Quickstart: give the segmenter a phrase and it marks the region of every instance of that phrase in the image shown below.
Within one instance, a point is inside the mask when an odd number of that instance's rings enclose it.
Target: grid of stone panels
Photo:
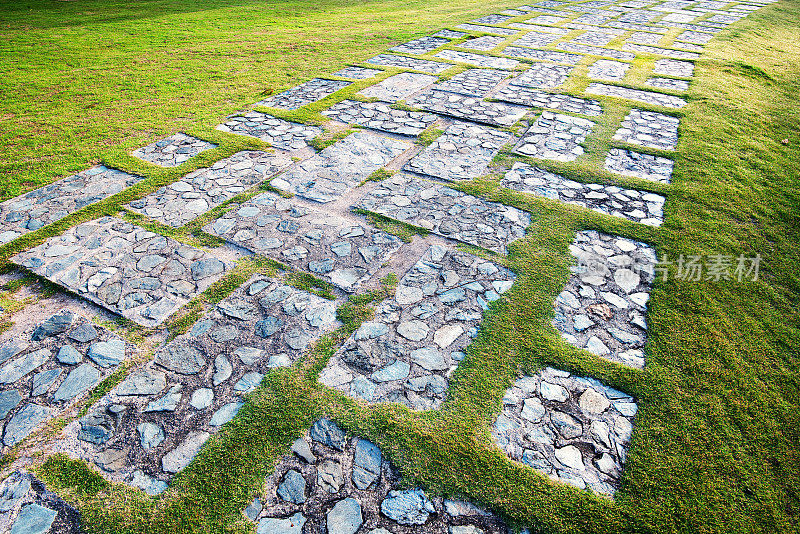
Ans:
[[[483,33],[487,33],[506,36],[516,35],[518,32],[517,30],[505,28],[500,28],[466,23],[456,26],[457,30],[458,29],[474,32]]]
[[[598,101],[581,99],[567,95],[549,93],[524,87],[509,84],[492,97],[497,99],[519,104],[530,107],[534,107],[564,111],[592,116],[602,115],[602,108]]]
[[[631,61],[635,58],[634,54],[617,50],[582,44],[570,41],[555,45],[557,49],[575,53],[595,55],[604,57],[608,57],[619,60],[627,61]]]
[[[360,96],[368,98],[376,98],[382,101],[392,103],[405,98],[436,82],[438,78],[430,75],[418,73],[401,73],[387,78],[376,84],[362,90],[357,93]]]
[[[588,66],[588,76],[593,79],[597,79],[613,81],[617,81],[622,80],[630,67],[630,64],[611,60],[599,60]]]
[[[514,150],[517,153],[538,158],[565,162],[574,160],[585,152],[581,145],[595,124],[588,120],[544,111],[532,126],[525,132]]]
[[[507,71],[488,69],[469,69],[455,75],[451,78],[442,82],[437,83],[434,87],[437,90],[461,94],[469,96],[484,97],[502,81],[510,75]]]
[[[319,127],[289,122],[263,113],[252,111],[242,116],[232,116],[224,123],[215,128],[224,132],[253,137],[260,139],[275,147],[287,150],[296,150],[306,148],[309,140],[321,134],[323,130]]]
[[[297,109],[301,107],[320,100],[350,85],[351,82],[316,78],[279,94],[270,97],[257,103],[256,105],[291,110]]]
[[[338,216],[302,206],[269,192],[264,192],[204,227],[205,231],[259,254],[269,256],[280,262],[313,274],[347,291],[353,291],[382,265],[402,244],[398,238],[367,226]]]
[[[402,44],[389,49],[390,52],[405,54],[420,55],[430,52],[450,42],[449,39],[437,37],[425,36]]]
[[[565,82],[575,67],[563,65],[556,65],[536,62],[529,69],[515,77],[510,83],[511,85],[543,89],[551,89],[560,86]]]
[[[105,217],[72,227],[60,236],[52,237],[39,246],[11,257],[11,261],[93,302],[144,326],[156,326],[222,276],[231,266],[207,253],[115,218]]]
[[[601,213],[623,218],[651,226],[660,226],[663,221],[663,207],[665,200],[663,196],[631,189],[624,189],[618,186],[597,184],[586,184],[574,181],[538,168],[517,162],[501,181],[502,186],[519,191],[588,208]]]
[[[172,477],[189,464],[212,434],[235,416],[243,404],[243,397],[258,387],[263,377],[271,368],[287,366],[297,359],[321,336],[339,326],[334,303],[310,293],[293,288],[275,280],[256,275],[201,318],[188,333],[179,336],[157,351],[153,360],[131,374],[97,402],[86,415],[70,424],[66,430],[67,439],[62,444],[67,454],[95,463],[112,480],[128,482],[152,495],[163,491]]]
[[[287,153],[270,153],[258,151],[244,151],[217,162],[209,168],[199,169],[187,175],[180,180],[157,190],[144,198],[128,203],[129,208],[169,226],[179,227],[193,220],[202,214],[269,178],[292,164],[292,160]]]
[[[463,37],[467,35],[466,33],[447,29],[443,29],[433,35],[435,37],[440,37],[448,39],[458,39]]]
[[[675,150],[678,140],[678,127],[680,122],[678,118],[662,114],[640,110],[633,108],[628,114],[614,136],[614,140],[662,150]]]
[[[596,83],[591,83],[587,88],[585,92],[591,94],[616,97],[631,100],[647,103],[648,104],[670,108],[681,108],[686,105],[686,101],[679,97],[656,92],[646,91]]]
[[[655,61],[654,74],[666,76],[690,78],[693,76],[694,64],[690,62],[667,59],[660,59]]]
[[[601,30],[593,31],[589,30],[571,40],[575,42],[588,45],[603,47],[606,46],[618,36],[613,32],[605,32]]]
[[[541,472],[554,480],[572,485],[580,489],[589,489],[596,493],[611,496],[620,485],[623,467],[630,442],[637,405],[633,398],[594,379],[574,376],[568,372],[547,367],[535,375],[519,378],[503,397],[503,408],[492,429],[493,439],[509,457]]]
[[[674,163],[671,159],[636,152],[628,150],[612,148],[609,152],[606,158],[605,163],[606,170],[620,175],[629,176],[662,183],[669,183],[671,179]]]
[[[475,97],[435,90],[428,90],[406,101],[409,106],[414,107],[448,116],[496,126],[511,126],[523,118],[527,111],[524,107],[498,102],[488,102]]]
[[[661,34],[646,32],[635,32],[624,41],[639,44],[654,45],[658,45],[664,36]]]
[[[547,46],[560,39],[562,35],[558,34],[548,33],[536,31],[531,31],[513,42],[515,46],[534,47]]]
[[[417,136],[437,120],[437,116],[429,113],[419,112],[411,112],[392,108],[387,104],[380,102],[364,102],[349,100],[344,100],[321,113],[339,122],[350,124],[356,124],[369,129],[410,136]]]
[[[383,71],[376,69],[372,69],[355,66],[348,66],[332,74],[335,76],[346,78],[359,80],[371,78],[381,73]]]
[[[641,45],[632,43],[623,44],[623,50],[640,53],[646,53],[665,56],[675,59],[692,60],[699,59],[700,55],[699,53],[680,50],[667,49],[648,45]]]
[[[330,534],[352,534],[356,532],[375,534],[398,532],[409,534],[449,533],[454,534],[512,534],[512,530],[494,515],[468,502],[449,500],[426,495],[421,488],[401,489],[400,475],[385,458],[377,446],[366,440],[349,436],[329,419],[317,420],[309,431],[294,442],[290,454],[279,459],[275,468],[262,485],[263,489],[242,513],[256,524],[258,534],[293,534],[326,532]]]
[[[484,175],[488,165],[502,146],[511,140],[511,134],[486,127],[458,122],[449,126],[442,135],[405,165],[404,170],[448,180],[472,179]]]
[[[689,87],[689,82],[685,80],[678,80],[670,78],[657,77],[653,77],[645,80],[645,85],[662,89],[677,91],[686,91]]]
[[[112,373],[118,365],[135,351],[135,347],[85,318],[73,314],[67,310],[63,310],[14,338],[7,338],[0,346],[0,417],[4,428],[2,445],[12,447],[24,439],[45,422],[62,412]]]
[[[216,147],[217,145],[180,132],[161,140],[135,150],[132,153],[133,156],[150,163],[164,167],[173,167],[179,165],[202,152]]]
[[[487,51],[496,47],[505,41],[505,37],[499,36],[482,36],[480,37],[472,38],[462,43],[456,45],[456,47],[470,50]]]
[[[533,60],[537,61],[541,60],[574,65],[580,62],[582,56],[579,55],[549,50],[543,50],[519,47],[515,46],[508,46],[501,51],[502,55],[528,60]]]
[[[0,203],[0,245],[9,242],[16,238],[62,219],[68,215],[120,192],[142,180],[143,177],[130,174],[101,165],[86,170],[27,193],[19,197]]]
[[[409,142],[365,132],[357,132],[328,147],[318,154],[270,181],[272,186],[321,203],[331,202],[358,185],[373,172],[388,163],[412,146]]]
[[[513,70],[519,63],[518,61],[511,59],[477,54],[466,52],[451,50],[444,50],[435,54],[436,57],[450,61],[464,63],[477,66],[483,68],[500,69]]]
[[[506,246],[511,242],[524,236],[525,230],[530,223],[530,215],[518,209],[478,198],[442,185],[407,174],[399,173],[384,180],[366,196],[361,199],[354,207],[424,228],[439,235],[464,242],[503,254],[507,253]]]
[[[368,63],[377,65],[399,67],[434,74],[440,74],[452,66],[449,64],[395,55],[389,54],[381,54],[365,61]]]
[[[484,309],[512,286],[515,276],[510,271],[470,254],[434,244],[402,278],[393,296],[377,306],[374,320],[363,323],[331,359],[319,376],[319,382],[356,398],[372,402],[400,402],[415,410],[435,409],[441,404],[447,389],[447,378],[465,356],[464,351],[478,331]]]
[[[644,367],[645,357],[643,350],[647,337],[646,308],[655,272],[656,256],[653,248],[641,242],[593,231],[582,231],[577,233],[575,240],[570,247],[571,254],[577,258],[577,263],[565,288],[556,299],[554,325],[568,343],[579,348],[583,348],[602,358],[640,369]]]

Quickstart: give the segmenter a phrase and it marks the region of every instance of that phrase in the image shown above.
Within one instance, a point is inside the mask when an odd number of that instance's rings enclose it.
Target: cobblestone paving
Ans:
[[[699,53],[703,51],[703,45],[697,45],[689,43],[679,42],[681,41],[675,41],[672,45],[673,48],[690,51]]]
[[[144,326],[155,326],[221,277],[231,267],[210,254],[112,217],[104,217],[72,228],[60,236],[52,237],[39,246],[11,257],[11,261],[93,302]]]
[[[544,26],[535,24],[531,24],[526,22],[527,23],[513,23],[509,24],[509,27],[524,30],[529,30],[537,32],[546,33],[563,36],[570,32],[570,30],[566,28],[560,28],[548,26]]]
[[[503,399],[503,408],[494,425],[492,432],[494,440],[508,456],[543,473],[553,480],[565,483],[603,495],[612,496],[620,484],[623,468],[631,438],[637,404],[633,398],[594,379],[575,376],[566,371],[547,368],[534,375],[521,377],[506,393]]]
[[[55,494],[47,490],[42,482],[26,471],[16,470],[0,483],[0,530],[14,534],[80,534],[80,513]]]
[[[538,158],[565,162],[574,160],[585,152],[581,145],[594,126],[593,122],[583,119],[549,112],[545,111],[523,135],[514,151],[521,154]]]
[[[405,101],[409,106],[444,115],[480,123],[498,126],[511,126],[520,120],[529,111],[524,107],[498,102],[488,102],[475,97],[435,90],[428,90]]]
[[[553,65],[545,63],[534,63],[529,69],[514,78],[510,83],[511,85],[543,89],[551,89],[559,86],[566,82],[574,67],[562,65]]]
[[[473,38],[457,45],[456,47],[471,50],[488,51],[498,46],[507,39],[501,36],[482,36],[480,37]]]
[[[567,20],[568,18],[549,15],[542,15],[526,20],[526,23],[532,24],[551,25],[557,25]]]
[[[362,90],[357,93],[360,96],[368,98],[376,98],[382,101],[393,103],[421,90],[426,87],[438,81],[437,77],[429,75],[417,73],[400,73]]]
[[[519,191],[567,203],[582,206],[606,214],[623,218],[651,226],[660,226],[663,221],[663,206],[666,199],[660,195],[609,185],[580,183],[535,167],[520,163],[515,163],[511,171],[507,172],[501,182],[502,186]]]
[[[701,45],[705,45],[715,36],[711,33],[701,32],[688,30],[681,33],[676,39],[677,40],[691,43]]]
[[[636,58],[634,54],[617,50],[587,45],[575,42],[567,42],[556,44],[556,49],[574,53],[587,54],[613,58],[619,60],[630,61]]]
[[[512,70],[516,68],[519,62],[513,59],[504,58],[451,50],[444,50],[435,54],[434,56],[445,60],[473,65],[483,68]]]
[[[381,54],[367,60],[366,62],[377,65],[399,67],[434,74],[439,74],[449,69],[452,65],[444,63],[401,56],[388,54]]]
[[[351,82],[331,80],[319,78],[316,78],[311,80],[284,92],[270,97],[257,103],[256,105],[290,110],[294,110],[306,105],[316,102],[334,93],[339,90],[351,85]]]
[[[440,37],[448,39],[459,39],[467,35],[465,32],[461,32],[447,29],[443,29],[433,35],[435,37]]]
[[[645,81],[645,85],[662,89],[677,91],[686,91],[689,87],[689,82],[684,80],[678,80],[669,78],[657,77],[652,77]]]
[[[332,74],[335,76],[358,80],[369,79],[381,73],[383,71],[376,69],[372,69],[355,66],[348,66]]]
[[[319,377],[320,383],[339,390],[353,397],[371,402],[400,402],[415,410],[436,409],[446,394],[447,378],[465,356],[463,352],[477,333],[483,312],[491,301],[496,300],[511,287],[515,276],[510,271],[470,254],[435,245],[431,247],[409,272],[402,278],[394,296],[377,306],[374,319],[361,325],[332,358]]]
[[[518,33],[516,29],[501,28],[465,23],[457,26],[455,28],[473,32],[488,33],[497,35],[510,36]]]
[[[630,64],[611,60],[599,60],[588,66],[588,76],[593,79],[616,81],[622,80],[630,67]]]
[[[693,52],[668,49],[645,45],[641,45],[630,43],[623,45],[623,50],[641,53],[646,53],[665,56],[675,59],[692,60],[699,59],[700,54]]]
[[[542,50],[512,46],[508,46],[502,50],[502,54],[511,57],[519,58],[527,60],[541,60],[568,64],[573,65],[577,64],[581,60],[581,56],[567,53],[548,50]]]
[[[304,207],[272,193],[264,192],[224,215],[204,228],[208,233],[225,239],[258,254],[262,254],[303,271],[309,272],[347,291],[354,291],[362,281],[376,271],[402,244],[399,238],[329,213]]]
[[[640,110],[633,108],[625,118],[621,126],[614,135],[614,140],[662,150],[674,150],[677,144],[679,119],[671,116]]]
[[[142,177],[104,166],[99,165],[27,193],[19,197],[0,203],[0,245],[9,242],[25,234],[39,229],[62,219],[68,215],[120,192],[142,180]]]
[[[486,173],[488,165],[502,146],[511,140],[511,135],[491,128],[465,123],[454,123],[447,128],[444,134],[440,136],[429,146],[409,161],[403,169],[447,180],[459,180],[476,178]]]
[[[612,148],[606,158],[605,163],[606,170],[620,175],[629,176],[662,183],[670,183],[674,163],[671,159],[639,153],[633,151],[620,149]]]
[[[430,52],[450,42],[445,38],[425,36],[394,47],[389,49],[388,51],[403,54],[422,55]]]
[[[394,531],[409,534],[448,533],[453,534],[510,534],[514,532],[497,517],[470,503],[427,496],[421,488],[401,489],[399,474],[385,458],[377,446],[366,440],[349,436],[330,420],[320,419],[302,436],[294,442],[291,454],[280,459],[272,474],[267,477],[262,492],[243,512],[246,517],[257,524],[257,534],[300,534],[304,532],[326,532],[330,534],[386,534]]]
[[[411,147],[411,143],[366,132],[357,132],[326,148],[321,152],[271,181],[272,186],[284,191],[290,192],[316,202],[325,203],[335,200],[359,184],[377,169],[385,165]]]
[[[570,248],[571,254],[577,258],[577,263],[564,290],[560,293],[555,302],[555,316],[553,324],[567,342],[579,348],[583,348],[599,357],[640,369],[644,367],[645,357],[643,350],[647,337],[646,308],[655,272],[656,257],[654,249],[643,243],[594,231],[580,231]]]
[[[668,76],[690,78],[693,76],[694,64],[690,62],[667,59],[661,59],[655,61],[654,74]]]
[[[176,133],[166,138],[131,152],[133,156],[148,162],[164,167],[174,167],[205,151],[216,147],[217,145],[188,135],[183,133]]]
[[[190,222],[199,216],[250,188],[266,180],[292,164],[291,158],[285,153],[274,154],[258,151],[244,151],[217,162],[209,168],[200,169],[189,174],[180,180],[162,188],[141,199],[131,202],[128,206],[131,210],[141,213],[169,226],[179,227]]]
[[[322,133],[322,128],[289,122],[263,113],[253,111],[241,116],[230,117],[228,121],[216,127],[217,130],[235,134],[258,138],[277,148],[288,150],[298,150],[308,147],[307,142]]]
[[[605,47],[606,46],[617,37],[616,33],[598,30],[596,31],[587,31],[572,40],[572,42],[601,47]]]
[[[256,388],[270,368],[287,366],[298,359],[319,337],[339,326],[333,302],[266,277],[254,276],[195,323],[189,332],[178,337],[157,351],[153,360],[131,374],[96,403],[86,415],[68,426],[62,447],[67,454],[93,462],[114,480],[127,482],[152,495],[164,490],[172,476],[188,465],[212,433],[235,416],[243,404],[243,396]]]
[[[544,92],[510,84],[495,94],[493,98],[530,107],[534,107],[564,111],[592,116],[602,115],[602,108],[598,101],[581,99],[567,95],[555,94]]]
[[[357,203],[355,207],[424,228],[434,233],[503,254],[507,254],[506,245],[524,236],[525,230],[530,223],[530,215],[518,209],[487,201],[430,181],[407,174],[399,173],[385,180]]]
[[[519,46],[536,48],[542,46],[547,46],[560,39],[562,35],[545,32],[532,31],[515,40],[514,45]]]
[[[451,78],[445,81],[437,83],[433,88],[439,91],[443,91],[461,94],[469,96],[484,97],[498,85],[501,81],[511,75],[506,71],[490,69],[469,69],[455,75]]]
[[[350,100],[345,100],[332,106],[321,113],[334,120],[348,124],[356,124],[369,129],[410,136],[417,136],[437,120],[437,116],[429,113],[419,112],[411,112],[403,110],[393,109],[387,104],[380,102],[362,102]]]
[[[63,310],[18,336],[5,339],[0,345],[0,417],[4,427],[2,439],[4,447],[12,447],[23,440],[49,420],[62,413],[114,371],[119,364],[135,352],[135,347],[85,318],[75,315],[67,310]]]
[[[625,99],[637,101],[657,106],[679,109],[686,105],[686,101],[679,97],[656,92],[645,91],[610,85],[596,83],[592,83],[587,88],[585,92],[589,94],[612,96]]]

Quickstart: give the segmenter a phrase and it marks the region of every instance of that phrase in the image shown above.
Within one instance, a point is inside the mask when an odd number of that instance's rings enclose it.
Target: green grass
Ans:
[[[294,439],[321,415],[329,415],[349,430],[375,441],[408,479],[438,493],[466,497],[483,503],[509,520],[548,533],[724,533],[797,532],[800,521],[800,381],[798,374],[800,236],[800,153],[799,0],[785,0],[756,13],[715,37],[700,60],[681,117],[681,134],[672,186],[614,177],[601,168],[615,128],[631,104],[601,97],[605,109],[586,145],[587,154],[574,165],[547,165],[550,169],[583,181],[612,182],[668,194],[665,224],[658,230],[499,188],[494,175],[458,187],[532,212],[532,224],[525,238],[511,246],[508,264],[520,277],[506,298],[493,304],[469,353],[452,378],[447,400],[440,411],[415,414],[398,405],[367,406],[318,385],[315,379],[337,346],[371,311],[387,290],[356,296],[338,310],[344,326],[324,339],[294,367],[271,372],[240,413],[214,437],[165,494],[155,500],[122,485],[109,484],[81,464],[56,455],[35,469],[48,485],[80,508],[87,533],[249,532],[240,513]],[[0,18],[2,56],[2,195],[8,196],[80,169],[97,158],[148,177],[147,182],[47,230],[51,233],[102,212],[116,213],[122,201],[143,194],[195,167],[164,171],[135,161],[126,152],[178,129],[221,143],[200,165],[255,144],[213,131],[222,117],[290,85],[364,59],[404,39],[425,34],[517,3],[437,2],[162,2],[130,3],[84,2],[4,4]],[[509,461],[491,442],[489,431],[505,390],[519,374],[550,365],[595,378],[636,396],[640,407],[621,490],[613,501],[552,482],[530,469]],[[553,300],[566,283],[572,259],[567,249],[576,231],[589,228],[653,243],[659,254],[762,254],[759,282],[657,281],[650,297],[647,370],[641,372],[600,360],[563,342],[551,325]],[[257,269],[278,268],[252,260],[213,288],[170,322],[173,333],[181,331]],[[636,59],[627,80],[640,87],[654,59]],[[586,57],[565,90],[579,96],[585,86]],[[0,258],[45,236],[45,232],[0,249]],[[321,107],[305,111],[305,119],[312,122]],[[506,151],[495,163],[509,163],[513,158]],[[410,239],[415,229],[396,227]],[[308,279],[294,281],[324,291]]]

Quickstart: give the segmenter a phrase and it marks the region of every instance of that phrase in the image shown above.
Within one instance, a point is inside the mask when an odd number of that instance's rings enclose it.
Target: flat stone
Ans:
[[[194,375],[198,373],[205,367],[206,361],[201,352],[192,346],[172,343],[157,352],[154,361],[163,367],[171,371],[186,375]]]
[[[236,416],[241,408],[245,404],[242,402],[232,402],[223,406],[216,411],[209,422],[209,426],[221,426],[230,421]]]
[[[326,518],[327,530],[328,534],[355,534],[363,523],[362,511],[361,506],[354,498],[347,498],[336,503],[333,508],[329,511]]]
[[[16,520],[10,531],[11,534],[44,534],[50,531],[50,528],[56,517],[58,512],[34,503],[22,507]]]
[[[47,362],[52,354],[48,348],[43,348],[27,354],[5,364],[0,370],[0,384],[14,383],[29,373]]]
[[[137,430],[139,434],[142,447],[147,450],[157,447],[165,438],[165,435],[163,429],[155,423],[145,422],[137,426]]]
[[[185,439],[174,449],[166,454],[162,459],[162,467],[165,472],[170,473],[176,473],[188,466],[211,435],[206,432],[193,431],[189,433]]]
[[[162,391],[166,385],[166,375],[161,372],[149,369],[144,369],[131,375],[118,385],[115,390],[118,395],[125,396],[136,396],[154,395]]]
[[[61,384],[53,396],[53,400],[57,402],[73,399],[97,385],[100,381],[101,377],[101,373],[95,367],[88,363],[84,363],[70,371],[66,378]]]
[[[20,402],[23,399],[18,390],[14,389],[0,392],[0,419],[4,419]]]
[[[190,404],[194,409],[202,410],[212,405],[214,397],[213,390],[210,388],[200,388],[194,391],[190,400]]]
[[[381,506],[381,512],[387,517],[402,525],[420,525],[424,524],[432,513],[436,513],[433,504],[421,490],[415,489],[413,490],[394,490],[390,491],[387,498],[382,501]]]
[[[286,519],[272,518],[265,518],[260,521],[257,528],[257,534],[302,534],[302,530],[307,520],[302,513],[298,512]]]
[[[335,423],[327,419],[320,419],[311,427],[310,434],[312,439],[327,446],[340,450],[344,450],[346,435]]]
[[[67,344],[62,346],[56,356],[56,358],[60,363],[68,365],[73,365],[81,362],[84,356],[71,345]]]
[[[6,423],[3,435],[3,441],[6,446],[11,447],[15,445],[32,433],[34,429],[54,415],[54,409],[32,403],[27,405],[21,410],[14,415],[10,421]]]
[[[282,483],[278,486],[277,491],[278,494],[283,500],[297,504],[303,504],[306,500],[306,482],[302,475],[297,470],[289,470],[285,476]]]
[[[256,105],[291,110],[297,109],[301,107],[320,100],[330,95],[339,90],[351,85],[351,82],[315,78],[279,94],[270,97],[257,103]]]

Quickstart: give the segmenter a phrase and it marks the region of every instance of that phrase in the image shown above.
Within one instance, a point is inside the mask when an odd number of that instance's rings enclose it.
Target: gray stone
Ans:
[[[206,363],[202,353],[197,349],[188,345],[177,343],[172,343],[157,352],[154,361],[163,367],[171,371],[186,375],[194,375],[198,373],[205,367]]]
[[[0,369],[0,384],[14,383],[29,373],[47,362],[52,354],[48,348],[43,348],[36,351],[29,353],[7,363]]]
[[[13,389],[0,392],[0,419],[4,419],[20,402],[23,399],[18,390]]]
[[[66,310],[52,316],[36,327],[31,337],[32,341],[40,341],[46,338],[66,331],[71,325],[74,317],[72,313]]]
[[[173,167],[178,165],[202,152],[216,147],[217,145],[188,135],[183,133],[176,133],[166,138],[136,150],[131,154],[136,157],[157,165],[164,167]]]
[[[229,117],[225,123],[217,126],[218,130],[245,136],[255,137],[275,147],[287,150],[295,150],[305,148],[308,141],[321,134],[323,130],[319,127],[289,122],[279,118],[259,112],[252,111],[242,116]],[[280,154],[269,155],[282,160],[288,159]],[[264,174],[274,174],[272,171]]]
[[[258,388],[264,376],[262,373],[252,372],[244,375],[234,386],[234,391],[244,393],[248,393],[253,391]]]
[[[340,450],[344,450],[346,439],[346,433],[338,427],[335,423],[327,419],[320,419],[314,423],[310,431],[310,437],[314,440],[327,446]]]
[[[34,397],[46,393],[54,381],[60,376],[64,369],[55,368],[38,373],[33,378],[31,396]]]
[[[512,70],[516,68],[519,63],[516,59],[511,59],[452,50],[443,50],[433,55],[434,57],[450,61],[468,64],[483,68]]]
[[[179,404],[182,397],[181,386],[173,386],[167,394],[160,398],[152,401],[144,408],[143,412],[174,412]]]
[[[31,403],[15,414],[10,421],[6,423],[3,435],[3,441],[6,446],[11,447],[17,444],[31,434],[36,427],[50,418],[54,413],[54,409]]]
[[[313,453],[307,441],[303,437],[299,437],[293,444],[291,450],[301,458],[310,464],[316,462],[316,457]]]
[[[326,518],[327,534],[355,534],[363,523],[362,511],[360,503],[352,498],[347,498],[336,503],[328,513]]]
[[[73,365],[81,362],[84,356],[71,345],[67,344],[62,346],[56,356],[56,359],[61,363],[67,365]]]
[[[456,118],[489,125],[510,127],[519,121],[527,113],[527,109],[520,106],[498,102],[488,102],[480,98],[438,90],[435,87],[406,100],[407,105],[427,111]]]
[[[116,395],[127,396],[139,395],[137,396],[154,395],[162,391],[166,385],[166,376],[164,373],[150,369],[143,369],[128,377],[115,388]]]
[[[302,513],[298,512],[286,519],[272,518],[265,518],[260,521],[257,528],[257,534],[302,534],[302,530],[307,520]]]
[[[423,525],[428,519],[431,514],[436,512],[432,502],[429,500],[422,490],[415,489],[413,490],[393,490],[389,492],[388,496],[381,504],[381,512],[387,517],[402,525]]]
[[[241,408],[245,404],[242,402],[232,402],[223,406],[216,411],[209,422],[209,426],[221,426],[230,421],[236,416]]]
[[[87,357],[94,361],[98,365],[105,368],[115,366],[125,359],[125,342],[118,338],[113,338],[109,340],[97,342],[91,345],[87,353]]]
[[[149,422],[138,424],[137,430],[139,434],[141,446],[146,450],[148,450],[156,447],[165,439],[165,435],[163,429],[155,423]]]
[[[435,76],[417,73],[400,73],[385,79],[376,84],[359,91],[357,95],[367,98],[376,98],[384,102],[393,103],[406,98],[411,95],[434,83],[438,80]],[[441,42],[447,42],[443,38]]]
[[[341,463],[337,461],[328,459],[321,462],[317,468],[317,485],[321,488],[329,493],[338,493],[340,490],[344,481]]]
[[[34,503],[22,507],[16,520],[10,532],[12,534],[44,534],[50,531],[50,528],[56,517],[58,512]]]
[[[270,97],[257,103],[256,105],[271,107],[289,110],[293,110],[322,99],[345,87],[351,85],[351,82],[315,78],[300,85],[290,89],[284,92]]]
[[[69,332],[67,337],[77,342],[84,343],[94,340],[98,337],[97,329],[90,323],[81,323]]]
[[[166,454],[162,459],[162,467],[165,472],[170,473],[177,473],[188,465],[194,458],[211,435],[206,432],[194,431],[189,433],[185,439],[174,449]]]
[[[214,397],[213,390],[210,388],[200,388],[194,391],[190,400],[190,405],[194,408],[200,410],[207,408],[212,405]]]
[[[85,363],[72,370],[61,384],[54,394],[53,400],[57,402],[73,399],[97,385],[101,378],[101,373],[95,367],[87,363]]]
[[[283,500],[297,504],[303,504],[306,500],[306,482],[301,473],[295,470],[289,470],[286,474],[283,480],[277,489],[277,493]]]
[[[450,64],[390,54],[381,54],[365,61],[370,64],[394,67],[398,67],[434,74],[439,74],[450,68]]]

